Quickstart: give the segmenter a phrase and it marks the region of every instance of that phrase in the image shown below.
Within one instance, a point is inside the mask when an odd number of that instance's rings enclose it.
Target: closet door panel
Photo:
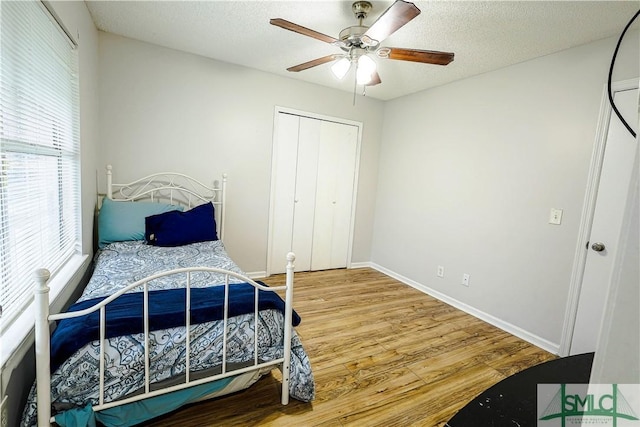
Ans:
[[[294,215],[294,205],[297,155],[298,151],[299,117],[287,114],[280,114],[278,118],[278,125],[275,136],[273,177],[274,183],[272,187],[274,192],[272,212],[272,219],[270,271],[273,274],[284,273],[286,266],[286,254],[291,250],[292,246]]]
[[[312,262],[311,269],[316,270],[346,267],[348,252],[354,175],[355,171],[357,138],[357,129],[353,126],[331,122],[322,122],[318,160],[318,178],[316,196],[316,206],[313,230]]]
[[[336,202],[333,206],[333,223],[331,255],[331,268],[344,268],[347,264],[350,242],[350,228],[353,204],[357,147],[357,134],[358,130],[355,126],[343,125],[338,139],[337,156],[335,160],[335,175],[336,184],[334,188],[334,198]]]
[[[293,230],[292,251],[296,254],[295,271],[309,271],[311,267],[314,217],[316,202],[315,198],[318,169],[318,154],[320,139],[320,131],[321,121],[313,119],[301,117],[299,129],[295,186]]]
[[[313,229],[313,237],[311,270],[321,270],[331,268],[331,252],[333,236],[334,208],[334,190],[336,185],[334,159],[335,144],[333,139],[327,129],[326,122],[323,122],[321,128],[321,140],[318,157],[317,188],[315,196],[316,200],[316,205]]]

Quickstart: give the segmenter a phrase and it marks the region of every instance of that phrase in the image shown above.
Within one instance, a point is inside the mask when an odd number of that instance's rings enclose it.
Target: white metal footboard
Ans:
[[[80,311],[55,314],[49,314],[49,288],[47,284],[50,275],[47,269],[36,270],[36,282],[35,301],[36,305],[35,338],[38,426],[48,426],[55,420],[51,417],[50,362],[50,343],[49,322],[59,320],[87,315],[96,311],[100,311],[100,341],[99,404],[93,407],[94,412],[160,395],[271,366],[282,364],[282,389],[281,404],[286,405],[289,400],[289,383],[291,352],[293,291],[294,254],[290,252],[287,256],[286,281],[285,286],[265,287],[245,276],[231,271],[216,268],[200,267],[177,269],[153,275],[133,283],[90,308]],[[151,391],[150,386],[148,296],[150,281],[169,275],[178,274],[186,274],[186,312],[191,313],[190,300],[191,274],[195,272],[203,272],[220,273],[224,275],[225,298],[223,324],[223,344],[221,373],[213,376],[191,381],[190,376],[190,358],[191,350],[190,333],[186,334],[185,382],[169,387]],[[112,402],[104,402],[105,351],[106,341],[106,305],[128,291],[139,286],[143,286],[145,380],[144,393]],[[254,286],[255,301],[254,306],[254,357],[253,364],[239,369],[227,370],[227,330],[230,276]],[[258,357],[258,290],[274,292],[285,290],[284,337],[284,352],[281,358],[266,362],[259,362]],[[186,331],[190,330],[190,316],[186,316]]]

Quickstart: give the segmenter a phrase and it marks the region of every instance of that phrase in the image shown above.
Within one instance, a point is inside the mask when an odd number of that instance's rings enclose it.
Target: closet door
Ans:
[[[274,135],[274,149],[272,163],[272,199],[270,233],[270,263],[269,268],[272,273],[284,273],[286,264],[286,255],[291,249],[293,234],[294,204],[295,193],[298,137],[299,131],[299,117],[287,114],[279,114],[276,131]]]
[[[317,172],[321,121],[289,114],[280,113],[278,117],[278,123],[274,143],[272,199],[271,222],[270,263],[269,270],[271,274],[284,273],[286,264],[286,254],[291,251],[296,254],[295,271],[309,271],[311,267],[311,260]]]
[[[299,129],[297,157],[294,203],[293,231],[291,249],[296,254],[295,271],[311,271],[314,219],[316,204],[316,191],[318,171],[318,154],[321,138],[320,128],[322,121],[303,117],[299,117]]]
[[[275,128],[272,173],[272,189],[269,240],[269,274],[284,273],[286,264],[285,255],[292,250],[296,254],[295,271],[304,271],[346,267],[351,243],[352,213],[357,164],[358,126],[291,114],[279,111]]]
[[[317,270],[346,267],[350,240],[350,230],[354,188],[357,147],[357,127],[345,124],[323,121],[320,128],[320,144],[318,156],[316,203],[313,227],[313,237],[311,270]]]

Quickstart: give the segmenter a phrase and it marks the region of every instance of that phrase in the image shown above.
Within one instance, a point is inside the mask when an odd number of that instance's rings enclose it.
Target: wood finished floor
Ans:
[[[295,308],[302,318],[302,322],[296,329],[310,358],[316,382],[316,399],[309,404],[292,399],[287,407],[280,404],[280,372],[275,370],[247,390],[217,399],[191,405],[149,422],[144,426],[259,426],[442,426],[461,408],[481,392],[508,376],[529,367],[551,359],[555,356],[503,331],[372,269],[354,269],[295,274]],[[272,276],[264,281],[269,284],[280,284],[284,276]]]

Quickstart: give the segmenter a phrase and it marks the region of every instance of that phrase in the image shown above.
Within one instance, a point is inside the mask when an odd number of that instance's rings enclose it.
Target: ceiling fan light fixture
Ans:
[[[331,66],[331,70],[335,77],[339,79],[343,79],[349,70],[351,66],[351,62],[347,57],[343,57],[337,61]]]
[[[356,76],[357,84],[361,85],[365,85],[371,82],[374,74],[376,71],[376,62],[367,55],[363,55],[358,58],[357,74]]]

